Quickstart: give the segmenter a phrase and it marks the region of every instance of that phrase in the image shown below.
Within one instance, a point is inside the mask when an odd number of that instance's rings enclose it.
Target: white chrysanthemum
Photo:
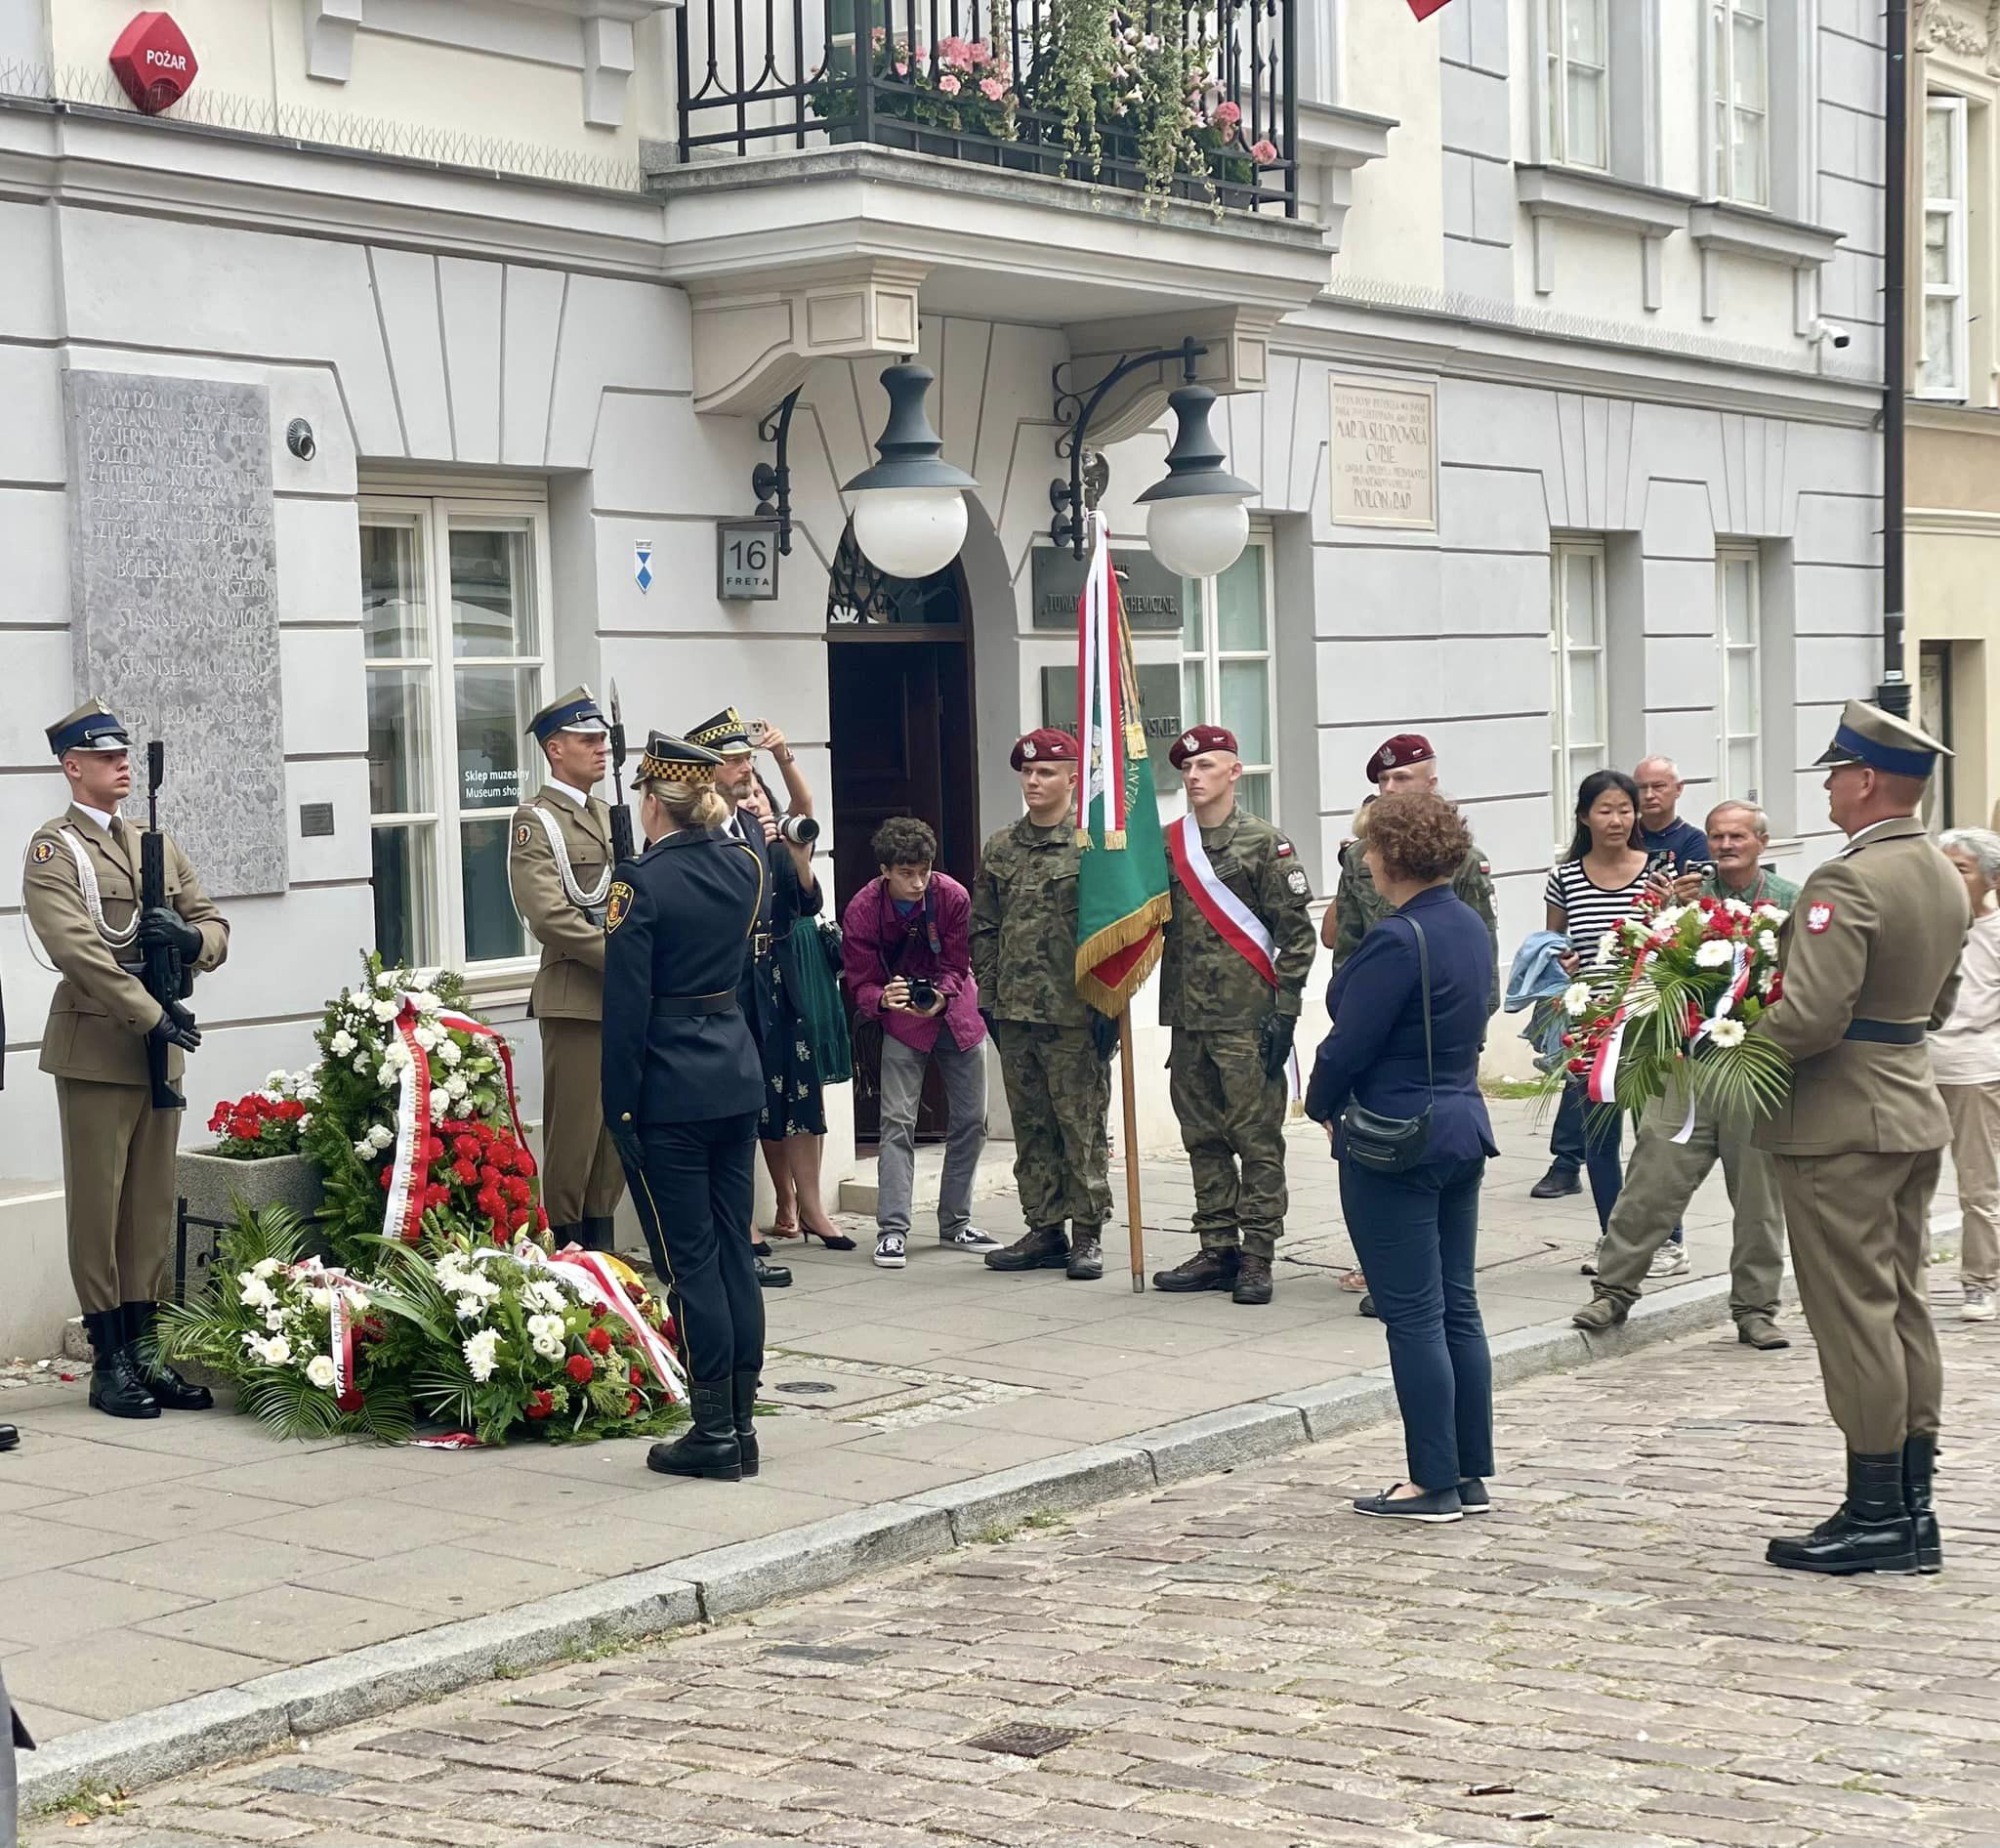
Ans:
[[[1773,931],[1766,929],[1759,932],[1757,938],[1757,947],[1762,954],[1772,957],[1777,956],[1779,947],[1777,936]]]
[[[459,1296],[456,1305],[457,1313],[460,1320],[471,1322],[476,1322],[481,1319],[483,1312],[483,1302],[479,1296],[468,1293]]]
[[[356,1156],[365,1161],[371,1158],[375,1153],[372,1142],[365,1136],[355,1141],[353,1146]]]
[[[329,1042],[329,1049],[335,1058],[348,1058],[354,1050],[357,1042],[350,1032],[343,1029],[334,1033]]]
[[[1731,1018],[1723,1017],[1711,1021],[1708,1026],[1708,1036],[1719,1048],[1729,1049],[1741,1045],[1746,1037],[1746,1029],[1742,1023]]]
[[[1733,951],[1730,944],[1721,940],[1711,940],[1702,943],[1696,950],[1695,959],[1698,968],[1719,968],[1728,966],[1732,959]]]
[[[435,1015],[439,1011],[442,1005],[441,999],[436,991],[427,987],[416,992],[413,998],[414,1004],[419,1011],[427,1015]]]
[[[305,1370],[309,1383],[321,1390],[332,1390],[336,1379],[336,1367],[329,1355],[316,1355],[309,1362]]]
[[[357,1054],[353,1063],[353,1070],[359,1074],[366,1074],[370,1069],[372,1064],[371,1055],[364,1051]]]
[[[1565,1012],[1572,1018],[1579,1018],[1588,1010],[1592,999],[1592,990],[1587,983],[1578,982],[1569,986],[1562,994],[1562,1004]]]
[[[392,1023],[396,1020],[399,1011],[397,1003],[394,999],[385,998],[374,1003],[372,1011],[376,1020],[384,1025]]]
[[[436,1029],[426,1025],[420,1025],[412,1030],[412,1037],[417,1045],[427,1053],[436,1050],[439,1042],[439,1033]]]
[[[462,1075],[454,1073],[446,1081],[442,1088],[454,1102],[461,1101],[466,1097],[470,1088],[467,1081]]]
[[[429,1113],[434,1123],[440,1122],[449,1114],[449,1107],[452,1100],[448,1091],[441,1086],[431,1091]]]
[[[527,1284],[523,1291],[523,1301],[541,1310],[559,1312],[565,1307],[566,1299],[562,1289],[554,1283],[545,1280],[539,1280]]]
[[[1669,906],[1657,913],[1652,921],[1650,935],[1654,942],[1663,943],[1677,931],[1686,913],[1686,906]]]
[[[497,1331],[486,1329],[471,1337],[463,1343],[463,1352],[470,1371],[477,1382],[483,1383],[491,1377],[497,1366],[497,1348],[499,1337]]]
[[[438,1048],[439,1058],[446,1067],[456,1067],[461,1061],[464,1055],[458,1043],[447,1035]]]

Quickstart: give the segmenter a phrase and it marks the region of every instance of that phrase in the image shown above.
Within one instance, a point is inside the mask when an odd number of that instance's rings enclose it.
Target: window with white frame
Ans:
[[[1924,124],[1923,312],[1916,390],[1920,397],[1962,401],[1968,394],[1967,120],[1964,99],[1935,94],[1926,99]]]
[[[1268,531],[1256,533],[1236,563],[1216,578],[1183,581],[1183,726],[1213,722],[1235,735],[1244,771],[1237,796],[1244,808],[1268,819],[1275,819],[1271,550]]]
[[[1555,163],[1604,170],[1610,165],[1608,101],[1609,79],[1609,44],[1608,0],[1546,0],[1544,22],[1548,159]]]
[[[1771,139],[1770,35],[1766,0],[1710,0],[1709,86],[1710,90],[1713,197],[1763,208],[1771,203],[1770,147]]]
[[[396,496],[366,499],[359,518],[376,945],[386,960],[458,969],[519,961],[531,949],[511,900],[507,871],[508,826],[513,809],[539,785],[541,769],[523,730],[544,701],[545,612],[549,607],[545,509],[531,502]]]
[[[1717,703],[1719,778],[1716,799],[1735,799],[1758,803],[1762,801],[1761,646],[1759,588],[1759,556],[1755,548],[1719,549],[1717,559],[1717,623],[1719,679]]]
[[[1555,841],[1566,844],[1572,832],[1576,791],[1585,776],[1608,766],[1605,560],[1601,542],[1559,541],[1552,546],[1551,664],[1552,763],[1551,781]]]

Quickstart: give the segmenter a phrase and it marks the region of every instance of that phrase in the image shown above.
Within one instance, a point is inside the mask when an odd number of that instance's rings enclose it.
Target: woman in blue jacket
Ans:
[[[1490,1356],[1474,1284],[1479,1194],[1486,1157],[1497,1154],[1477,1074],[1492,978],[1491,944],[1482,920],[1450,890],[1472,839],[1456,809],[1433,792],[1382,796],[1371,808],[1365,859],[1378,892],[1396,907],[1373,927],[1330,986],[1333,1029],[1318,1049],[1307,1099],[1307,1113],[1327,1127],[1338,1158],[1344,1217],[1388,1334],[1394,1379],[1404,1426],[1408,1481],[1353,1504],[1360,1514],[1447,1523],[1491,1506],[1484,1483],[1492,1468]],[[1384,1119],[1430,1118],[1420,1156],[1397,1173],[1357,1159],[1361,1143],[1340,1120],[1351,1105]],[[1423,965],[1429,961],[1430,1043],[1427,1051]]]

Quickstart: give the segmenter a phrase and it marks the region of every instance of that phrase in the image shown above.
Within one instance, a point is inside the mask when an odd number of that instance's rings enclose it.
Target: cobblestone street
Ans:
[[[1818,1519],[1838,1497],[1839,1441],[1824,1414],[1811,1343],[1766,1357],[1714,1334],[1505,1391],[1496,1513],[1438,1530],[1361,1522],[1345,1501],[1399,1474],[1399,1444],[1391,1429],[1062,1524],[1033,1526],[923,1566],[623,1654],[500,1683],[320,1739],[312,1747],[159,1788],[111,1819],[44,1818],[26,1841],[181,1848],[265,1840],[332,1847],[823,1843],[885,1848],[975,1843],[1078,1848],[1146,1840],[1185,1848],[1531,1843],[1540,1848],[1993,1848],[2000,1843],[2000,1336],[1944,1319],[1952,1441],[1938,1472],[1948,1561],[1941,1578],[1830,1580],[1783,1575],[1761,1562],[1767,1534]],[[1037,1759],[988,1753],[968,1742],[1014,1720],[1076,1729],[1074,1741]]]

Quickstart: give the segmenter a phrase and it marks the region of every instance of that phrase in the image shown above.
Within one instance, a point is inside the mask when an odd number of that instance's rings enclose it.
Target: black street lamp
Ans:
[[[845,484],[843,492],[851,498],[854,542],[883,574],[906,580],[920,580],[944,568],[961,551],[969,525],[964,491],[979,486],[973,477],[942,459],[942,443],[928,419],[925,400],[935,375],[924,365],[907,360],[885,369],[880,378],[891,401],[886,426],[876,445],[880,461]]]

